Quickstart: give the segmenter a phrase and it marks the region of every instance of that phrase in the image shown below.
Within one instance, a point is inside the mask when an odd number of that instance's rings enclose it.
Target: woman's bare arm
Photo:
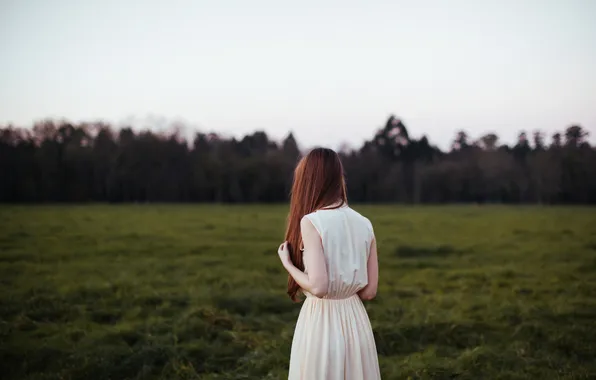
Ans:
[[[328,276],[321,238],[318,232],[309,219],[305,216],[301,221],[301,231],[304,248],[303,259],[305,266],[309,270],[307,274],[295,267],[290,259],[282,259],[282,263],[288,272],[298,284],[302,288],[315,296],[320,298],[325,296],[328,291]],[[283,248],[287,250],[285,243]]]
[[[368,283],[364,288],[359,291],[358,296],[363,300],[371,300],[375,298],[377,292],[378,284],[378,258],[376,240],[374,237],[371,243],[370,252],[367,263]]]

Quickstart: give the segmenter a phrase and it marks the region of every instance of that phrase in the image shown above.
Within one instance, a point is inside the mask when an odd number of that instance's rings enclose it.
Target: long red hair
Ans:
[[[285,239],[288,243],[288,247],[292,263],[303,272],[304,268],[302,253],[302,241],[300,227],[300,221],[306,215],[322,208],[338,208],[347,203],[347,195],[342,164],[338,154],[333,150],[325,148],[315,148],[300,160],[294,171],[294,177],[290,197],[290,208],[287,220],[287,226]],[[298,294],[300,287],[292,277],[288,275],[287,293],[294,302],[298,302]]]

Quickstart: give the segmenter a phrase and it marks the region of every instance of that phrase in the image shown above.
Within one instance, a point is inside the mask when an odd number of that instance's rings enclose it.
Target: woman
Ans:
[[[289,273],[288,284],[288,295],[296,302],[299,291],[306,296],[297,323],[292,344],[289,373],[289,380],[369,380],[380,379],[378,360],[375,343],[369,319],[362,301],[373,299],[377,293],[378,275],[377,251],[373,229],[369,220],[347,206],[346,189],[341,161],[332,149],[316,148],[301,160],[295,169],[286,237],[286,241],[279,248],[278,252],[283,265]]]

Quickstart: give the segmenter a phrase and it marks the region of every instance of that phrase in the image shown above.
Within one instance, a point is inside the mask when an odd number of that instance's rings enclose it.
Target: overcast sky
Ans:
[[[543,129],[548,133],[578,122],[596,137],[596,0],[438,0],[342,1],[218,0],[205,1],[61,0],[0,0],[0,122],[28,126],[35,120],[48,117],[64,117],[74,121],[103,119],[115,123],[154,115],[170,120],[183,120],[204,131],[215,131],[238,136],[261,129],[278,140],[292,130],[301,146],[323,145],[335,148],[344,141],[356,147],[372,136],[392,112],[404,120],[412,136],[428,135],[435,144],[446,148],[458,129],[465,129],[475,138],[487,132],[496,132],[504,142],[512,142],[520,129]]]

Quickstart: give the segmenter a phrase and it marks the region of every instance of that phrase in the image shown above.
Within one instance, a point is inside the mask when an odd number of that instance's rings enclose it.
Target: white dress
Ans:
[[[306,296],[298,318],[292,344],[289,371],[289,380],[371,380],[380,379],[377,351],[371,326],[365,307],[356,293],[368,284],[367,261],[374,232],[369,220],[347,206],[337,209],[316,211],[307,216],[321,236],[329,279],[328,294],[323,299],[304,292]]]

